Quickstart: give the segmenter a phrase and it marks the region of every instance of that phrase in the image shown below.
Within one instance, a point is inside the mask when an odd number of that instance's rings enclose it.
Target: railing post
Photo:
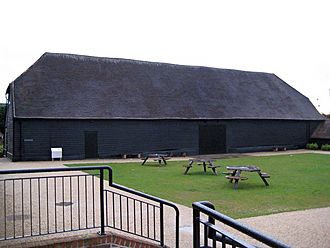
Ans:
[[[160,244],[163,248],[164,244],[164,214],[163,203],[160,203]]]
[[[204,228],[207,228],[208,238],[215,240],[214,239],[216,235],[216,233],[214,229],[206,227]],[[208,222],[211,224],[215,225],[215,219],[211,216],[208,217]],[[213,210],[215,210],[215,208],[213,204],[212,203],[208,203],[207,206],[208,207]]]
[[[178,209],[174,210],[176,211],[176,248],[179,248],[179,211]]]
[[[200,246],[200,224],[199,222],[200,214],[199,210],[195,209],[193,209],[193,248],[199,248]]]
[[[105,235],[105,222],[104,217],[105,219],[104,206],[104,169],[100,169],[100,214],[101,228],[101,232],[100,230],[99,235]]]

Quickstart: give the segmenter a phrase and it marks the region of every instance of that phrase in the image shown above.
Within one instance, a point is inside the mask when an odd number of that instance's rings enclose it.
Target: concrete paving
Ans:
[[[239,221],[278,239],[294,247],[305,248],[317,247],[320,248],[330,248],[330,207],[326,208],[314,209],[282,213],[243,219]]]
[[[78,194],[81,202],[81,210],[84,216],[87,211],[87,219],[93,217],[90,212],[93,207],[93,202],[98,202],[98,194],[91,198],[92,193],[88,190],[86,195],[83,190],[72,198],[66,194],[62,194],[63,190],[70,187],[68,181],[57,181],[56,186],[51,188],[48,194],[54,196],[56,187],[56,196],[57,200],[49,198],[45,199],[46,192],[44,187],[46,182],[34,182],[30,185],[28,181],[24,182],[17,181],[15,185],[15,191],[14,195],[22,196],[25,203],[15,209],[15,213],[20,213],[16,220],[25,224],[17,227],[16,231],[21,233],[23,225],[25,231],[31,229],[29,220],[32,216],[33,222],[37,226],[32,228],[37,232],[39,227],[42,230],[67,227],[78,225],[78,220],[74,215],[72,223],[67,217],[63,222],[63,216],[70,215],[70,211],[77,211]],[[241,222],[284,242],[294,247],[330,247],[330,208],[308,210],[242,219]],[[11,162],[4,158],[0,159],[0,170],[7,169],[20,169],[57,167],[64,167],[63,164],[78,163],[102,163],[141,162],[141,159],[104,159],[76,161],[53,161],[31,162]],[[192,247],[192,209],[178,204],[177,205],[180,211],[180,247],[188,248]],[[45,203],[48,202],[50,206],[56,206],[55,202],[73,202],[73,206],[58,206],[49,211],[51,218],[57,218],[57,226],[52,225],[48,225],[43,221],[39,223],[38,208],[45,209]],[[165,238],[170,247],[174,247],[174,235],[173,230],[174,222],[174,218],[167,218],[165,225]],[[306,150],[243,154],[243,156],[260,156],[305,153]],[[43,241],[51,236],[39,236],[31,238],[12,241],[0,241],[0,246],[11,244],[15,246],[30,239]],[[99,183],[98,178],[81,180],[81,189],[93,187],[97,190]],[[29,192],[30,186],[32,190],[40,188],[41,201],[36,196],[32,201],[32,212],[31,209],[28,195],[24,195],[24,192]],[[4,195],[10,197],[13,185],[8,184],[5,189],[0,185],[0,205],[3,201]],[[14,215],[9,213],[13,207],[10,204],[5,207],[0,206],[0,217],[4,217],[4,209],[7,209],[7,215]],[[240,154],[231,154],[227,155],[210,155],[215,158],[227,156],[240,156]],[[69,232],[61,235],[73,236],[83,232]],[[165,208],[165,214],[173,215],[172,210]],[[3,224],[0,224],[0,236],[4,234]],[[176,158],[171,160],[189,160],[188,156],[183,158]],[[100,220],[96,214],[94,220],[97,226]],[[49,184],[54,185],[55,178],[51,180]],[[81,225],[87,225],[83,217]],[[74,179],[71,183],[75,185],[78,179]],[[87,175],[79,171],[78,174],[82,176]],[[84,232],[94,232],[97,230],[93,229]],[[97,213],[98,207],[95,203],[94,207]],[[45,210],[41,210],[41,215],[45,215]],[[11,217],[6,221],[10,225]],[[14,226],[7,226],[9,231]],[[130,204],[128,208],[130,212],[132,208]],[[159,222],[158,218],[155,222],[156,226]],[[0,175],[0,180],[5,176]],[[118,208],[117,202],[114,208]],[[222,225],[222,229],[228,229]],[[324,153],[330,155],[328,151]],[[108,217],[110,222],[111,216]]]
[[[48,233],[52,233],[91,227],[100,226],[99,178],[78,171],[74,172],[41,173],[13,175],[8,176],[0,175],[0,224],[0,238],[26,235],[30,236]],[[105,185],[106,193],[107,210],[105,214],[107,225],[133,232],[145,237],[160,239],[159,220],[160,211],[158,203],[119,190],[109,186],[106,181]],[[5,159],[0,159],[0,169],[60,168],[69,163],[112,163],[113,160],[58,161],[24,162],[13,163]],[[172,216],[172,218],[166,218],[164,222],[165,226],[165,242],[172,248],[175,244],[173,227],[175,219],[174,211],[170,208],[165,206],[164,210],[165,216]],[[54,237],[48,236],[38,236],[22,240],[1,241],[0,245],[19,245],[29,239],[33,243]],[[80,235],[81,231],[76,232],[70,232],[59,234],[63,236]],[[30,179],[26,177],[50,177],[46,179]],[[94,229],[85,232],[94,232],[99,231]],[[112,233],[119,232],[111,228]],[[135,217],[135,222],[128,216]],[[146,223],[151,227],[148,229]],[[62,177],[68,175],[72,177]]]

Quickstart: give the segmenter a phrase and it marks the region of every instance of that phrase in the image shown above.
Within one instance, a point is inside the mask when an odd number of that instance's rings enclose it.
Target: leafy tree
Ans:
[[[5,129],[4,127],[5,125],[5,107],[6,105],[2,103],[0,103],[0,130],[3,134]]]

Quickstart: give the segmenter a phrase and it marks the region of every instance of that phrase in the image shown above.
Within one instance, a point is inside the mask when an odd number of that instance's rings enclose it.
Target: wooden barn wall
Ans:
[[[275,145],[281,145],[295,147],[300,147],[305,145],[308,141],[310,134],[315,129],[318,122],[293,121],[249,120],[205,121],[164,120],[158,121],[115,120],[33,120],[22,119],[16,121],[15,137],[20,140],[15,141],[15,154],[16,160],[49,160],[51,155],[50,150],[51,147],[63,147],[63,159],[85,159],[84,131],[97,131],[98,149],[98,154],[100,158],[104,158],[124,154],[134,154],[146,152],[165,151],[178,153],[185,152],[189,155],[195,155],[199,153],[199,125],[226,125],[227,152],[236,152],[255,151],[268,149]]]
[[[21,125],[22,131],[20,155],[22,160],[45,160],[50,159],[50,147],[62,147],[64,159],[85,159],[84,131],[97,131],[98,135],[98,153],[100,158],[104,158],[124,154],[136,154],[144,152],[167,151],[171,151],[176,150],[177,152],[184,151],[193,154],[198,153],[198,138],[195,134],[198,127],[192,123],[167,121],[163,122],[145,121],[115,121],[97,120],[93,121],[87,120],[22,120]]]
[[[322,146],[322,145],[326,145],[330,144],[330,139],[326,139],[325,137],[325,139],[317,138],[311,138],[309,141],[309,143],[317,143],[320,149]]]
[[[278,120],[244,120],[240,121],[231,121],[226,125],[229,126],[227,134],[228,139],[227,148],[227,152],[243,152],[258,151],[271,150],[277,146],[281,147],[281,146],[289,148],[304,148],[310,137],[310,136],[317,126],[319,122],[308,121]]]

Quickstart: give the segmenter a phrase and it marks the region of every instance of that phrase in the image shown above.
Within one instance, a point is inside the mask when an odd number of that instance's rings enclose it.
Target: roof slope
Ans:
[[[319,125],[313,133],[311,137],[311,138],[318,139],[330,139],[330,121],[328,118],[327,120],[319,124]]]
[[[96,118],[113,119],[117,118],[142,119],[253,119],[323,119],[308,99],[288,85],[274,74],[192,66],[187,66],[120,59],[104,58],[65,54],[45,53],[40,59],[18,78],[13,82],[15,107],[15,116],[25,118]]]

